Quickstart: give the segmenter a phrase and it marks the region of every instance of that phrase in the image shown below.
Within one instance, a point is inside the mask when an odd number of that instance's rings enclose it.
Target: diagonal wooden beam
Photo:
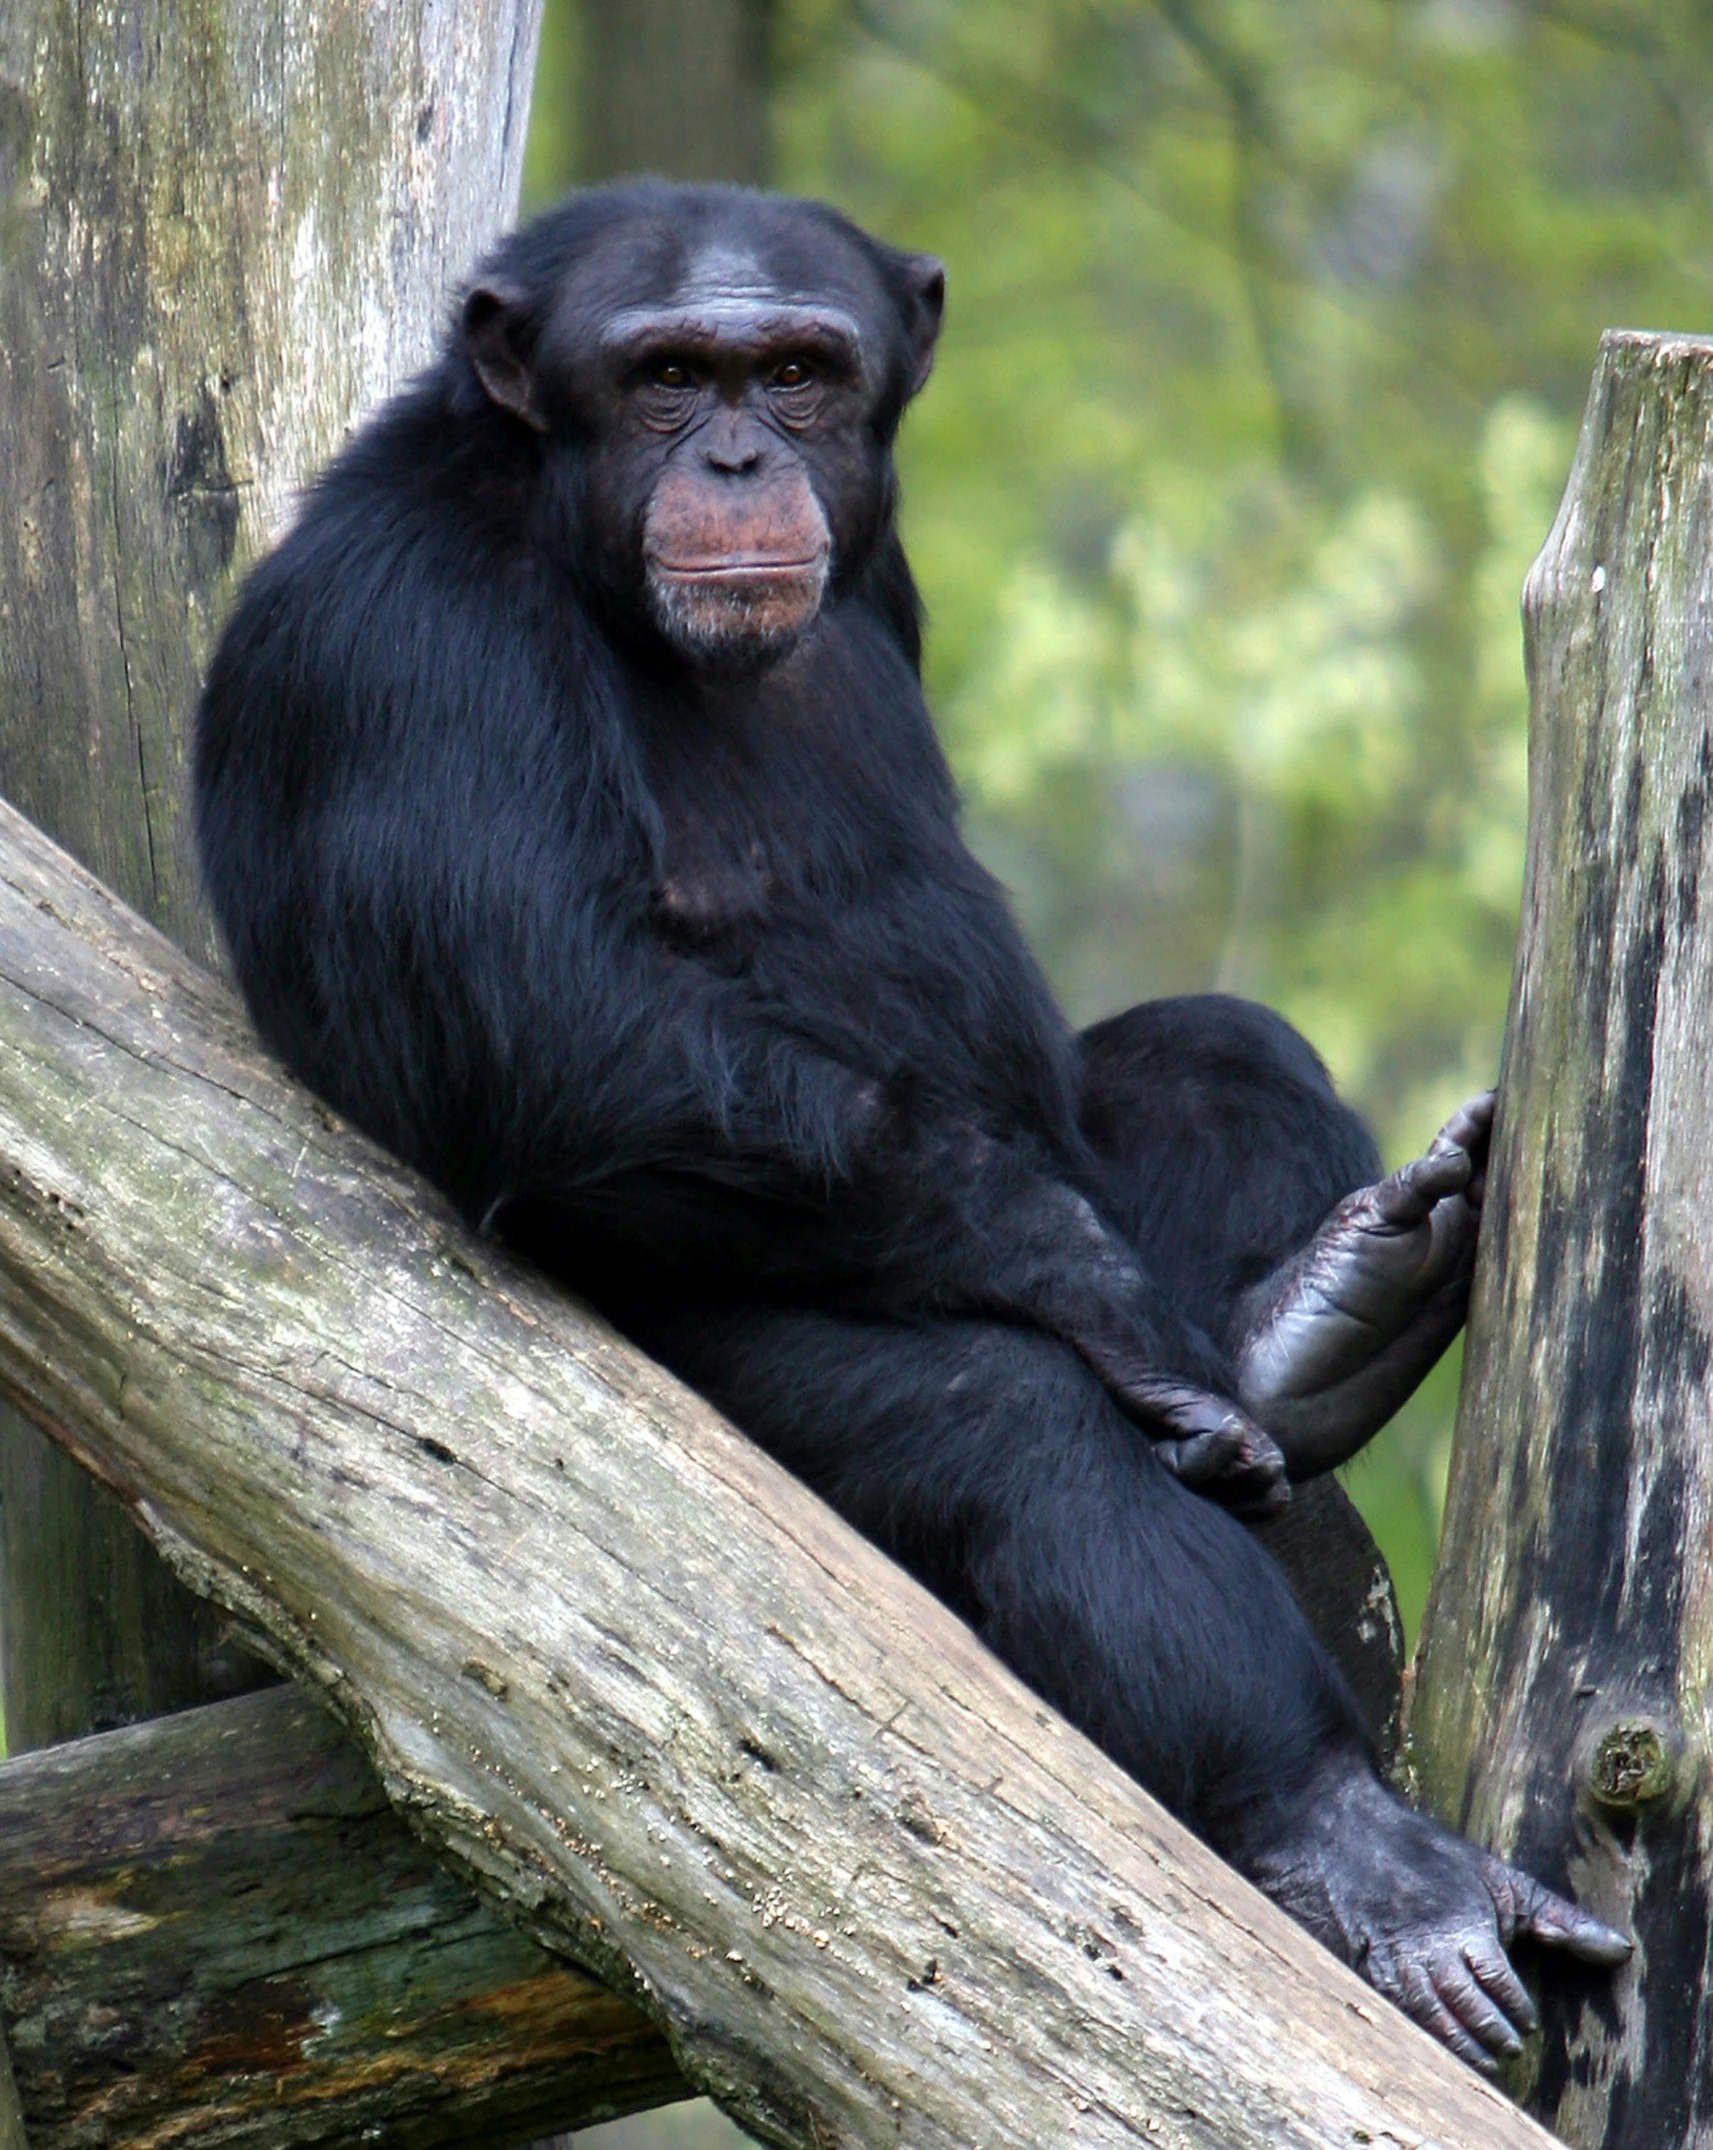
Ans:
[[[770,2142],[922,2150],[1126,2143],[1203,2150],[1345,2150],[1363,2140],[1520,2150],[1548,2139],[1333,1962],[1002,1669],[948,1613],[704,1406],[559,1295],[467,1238],[439,1202],[279,1075],[223,992],[16,816],[0,814],[0,1385],[123,1495],[184,1576],[243,1615],[354,1727],[392,1799],[458,1870],[665,2027],[684,2072]]]

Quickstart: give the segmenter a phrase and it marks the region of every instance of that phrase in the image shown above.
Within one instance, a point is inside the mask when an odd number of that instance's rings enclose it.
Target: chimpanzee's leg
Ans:
[[[792,1309],[689,1304],[679,1299],[628,1316],[633,1332],[956,1609],[1026,1681],[1380,1989],[1477,2066],[1517,2049],[1534,2012],[1502,1945],[1522,1930],[1608,1963],[1625,1951],[1621,1937],[1400,1802],[1378,1782],[1349,1697],[1272,1564],[1232,1516],[1178,1484],[1078,1357],[1056,1340],[1022,1328],[966,1320],[911,1325]]]
[[[690,1304],[682,1298],[624,1320],[635,1336],[963,1616],[1016,1671],[1217,1847],[1231,1848],[1232,1817],[1301,1782],[1329,1748],[1358,1763],[1367,1746],[1353,1704],[1273,1565],[1240,1522],[1175,1481],[1082,1361],[1060,1342],[1024,1328],[964,1319],[915,1326],[794,1309]]]
[[[1211,996],[1146,1003],[1085,1033],[1085,1131],[1109,1173],[1108,1206],[1161,1284],[1229,1350],[1238,1378],[1237,1400],[1277,1443],[1294,1478],[1320,1473],[1354,1453],[1405,1400],[1461,1326],[1472,1272],[1492,1108],[1490,1093],[1460,1108],[1425,1155],[1382,1180],[1371,1139],[1336,1097],[1316,1056],[1283,1020],[1252,1004]]]
[[[1257,1003],[1207,994],[1145,1002],[1084,1032],[1083,1130],[1110,1173],[1109,1210],[1146,1257],[1151,1274],[1217,1338],[1227,1338],[1240,1297],[1304,1245],[1343,1196],[1380,1178],[1379,1153],[1362,1121],[1338,1099],[1321,1060],[1285,1020]]]

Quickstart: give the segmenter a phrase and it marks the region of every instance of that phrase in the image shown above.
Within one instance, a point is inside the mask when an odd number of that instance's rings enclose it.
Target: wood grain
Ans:
[[[1698,909],[1713,816],[1713,341],[1614,332],[1604,340],[1565,501],[1524,591],[1530,687],[1530,863],[1441,1558],[1415,1688],[1413,1751],[1424,1794],[1440,1811],[1637,1936],[1636,1958],[1614,1981],[1555,1980],[1520,2080],[1534,2110],[1583,2150],[1674,2150],[1713,2133],[1713,2069],[1705,2002],[1713,1959],[1713,1813],[1706,1772],[1713,1637],[1713,1345],[1713,935]]]

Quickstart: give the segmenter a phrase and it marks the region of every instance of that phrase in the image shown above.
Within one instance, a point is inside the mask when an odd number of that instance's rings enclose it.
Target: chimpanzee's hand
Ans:
[[[1234,1345],[1240,1402],[1278,1442],[1293,1478],[1311,1476],[1344,1461],[1378,1430],[1415,1388],[1463,1323],[1474,1259],[1494,1103],[1490,1091],[1469,1101],[1446,1123],[1427,1154],[1339,1204],[1307,1246],[1246,1296]]]
[[[1285,1458],[1270,1436],[1228,1400],[1209,1391],[1170,1378],[1150,1377],[1129,1382],[1118,1399],[1151,1437],[1155,1453],[1170,1472],[1192,1490],[1208,1495],[1248,1521],[1278,1513],[1290,1500]]]
[[[1263,1890],[1384,1995],[1466,2061],[1486,2074],[1521,2049],[1522,2037],[1538,2025],[1537,2010],[1505,1952],[1519,1939],[1564,1949],[1586,1963],[1611,1967],[1628,1957],[1632,1945],[1624,1936],[1502,1860],[1453,1834],[1395,1797],[1354,1757],[1294,1799],[1289,1822],[1263,1849],[1238,1850],[1238,1864]]]
[[[1000,1213],[1003,1229],[989,1231],[987,1244],[1004,1248],[1010,1263],[984,1269],[982,1294],[973,1304],[1024,1316],[1070,1346],[1098,1377],[1114,1401],[1148,1435],[1162,1463],[1185,1484],[1254,1520],[1276,1512],[1290,1500],[1285,1458],[1274,1440],[1244,1409],[1212,1384],[1229,1385],[1231,1373],[1211,1339],[1191,1327],[1146,1279],[1131,1249],[1083,1195],[1064,1184],[1036,1176],[1004,1187],[1010,1205]],[[964,1184],[980,1185],[981,1169],[997,1156],[994,1144],[975,1142],[962,1158]],[[1161,1367],[1189,1368],[1189,1373],[1163,1373]]]

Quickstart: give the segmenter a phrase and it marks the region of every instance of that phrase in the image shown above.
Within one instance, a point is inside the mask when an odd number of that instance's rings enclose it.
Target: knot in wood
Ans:
[[[1671,1788],[1675,1772],[1672,1745],[1659,1727],[1642,1719],[1613,1723],[1596,1738],[1587,1768],[1587,1786],[1593,1798],[1603,1807],[1627,1813],[1658,1800]]]

